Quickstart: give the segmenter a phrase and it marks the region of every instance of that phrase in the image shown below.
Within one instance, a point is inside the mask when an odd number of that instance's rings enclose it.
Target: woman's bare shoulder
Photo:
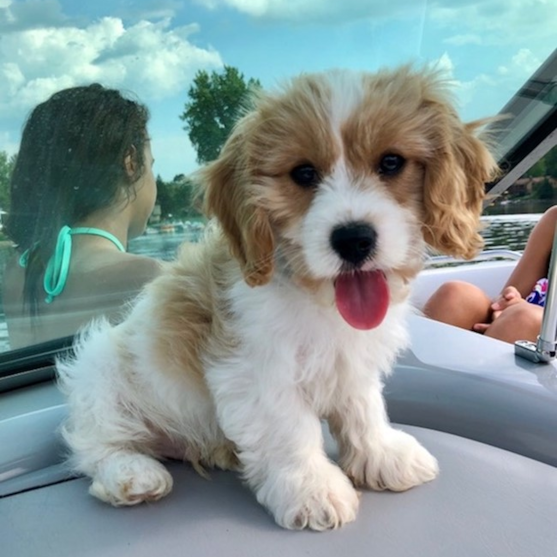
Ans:
[[[167,264],[160,260],[144,256],[126,253],[109,252],[111,254],[106,254],[101,258],[97,257],[97,261],[93,261],[88,270],[82,269],[75,269],[82,280],[88,274],[101,285],[103,289],[108,291],[135,290],[139,289],[145,284],[153,280],[160,275]]]
[[[122,254],[123,256],[118,263],[117,266],[125,270],[130,270],[143,276],[154,278],[160,274],[168,263],[165,262],[159,259],[140,255],[125,253],[127,254]]]

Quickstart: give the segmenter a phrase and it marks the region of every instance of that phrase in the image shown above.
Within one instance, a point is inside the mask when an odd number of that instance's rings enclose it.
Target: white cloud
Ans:
[[[530,49],[522,48],[518,52],[512,59],[512,64],[518,71],[522,70],[521,72],[529,75],[533,73],[538,69],[542,62],[539,58],[532,53]]]
[[[439,59],[433,62],[433,65],[440,69],[444,71],[451,77],[453,76],[454,68],[454,64],[448,53],[445,52]]]
[[[196,72],[200,69],[215,69],[224,65],[220,56],[214,49],[197,47],[190,39],[199,29],[196,23],[172,28],[170,18],[163,18],[153,22],[141,19],[130,25],[116,17],[106,17],[93,22],[58,25],[52,16],[43,27],[34,24],[35,18],[27,18],[20,13],[16,17],[7,13],[8,0],[0,0],[0,76],[0,119],[2,123],[0,137],[0,149],[11,154],[17,151],[22,122],[32,108],[58,90],[95,81],[107,86],[131,91],[148,105],[161,105],[157,101],[184,97]],[[195,167],[195,154],[185,132],[168,135],[167,125],[160,125],[156,135],[159,146],[157,165],[165,179],[180,172],[186,172]],[[155,110],[151,121],[155,125]],[[2,32],[8,25],[11,30]],[[168,2],[168,11],[173,6]]]
[[[458,82],[457,90],[461,107],[464,108],[471,105],[480,111],[482,106],[486,106],[483,114],[478,114],[473,117],[483,117],[489,115],[493,115],[502,107],[487,107],[486,99],[492,96],[490,92],[501,86],[501,82],[494,76],[482,73],[469,80],[461,81]]]
[[[493,115],[502,108],[501,99],[508,100],[528,79],[540,65],[542,61],[535,56],[529,49],[518,49],[515,54],[509,56],[508,61],[490,71],[483,72],[470,79],[457,82],[457,91],[461,108],[474,110],[473,117],[475,118]]]
[[[550,40],[554,43],[557,26],[557,11],[554,0],[459,0],[439,0],[431,10],[430,14],[433,21],[442,27],[458,30],[458,34],[453,38],[453,44],[458,44],[458,40],[467,40],[475,37],[481,41],[475,44],[501,44],[526,43],[533,41]],[[469,33],[462,32],[469,28]],[[451,38],[445,41],[450,42]]]
[[[502,76],[519,75],[525,79],[532,75],[541,65],[542,61],[528,49],[522,48],[515,54],[507,64],[501,65],[497,68],[497,73]]]
[[[503,108],[502,99],[506,102],[525,82],[539,66],[541,62],[527,49],[520,49],[514,54],[509,56],[507,63],[488,71],[481,72],[469,79],[457,79],[456,76],[459,72],[458,64],[454,63],[449,54],[445,52],[440,58],[432,62],[431,65],[445,71],[447,80],[451,82],[457,101],[457,106],[462,117],[467,120],[482,118],[495,115]]]
[[[482,45],[482,39],[480,36],[473,34],[459,34],[448,38],[443,41],[446,44],[458,46],[470,45],[471,44]]]
[[[33,106],[61,88],[94,81],[110,86],[131,90],[146,102],[174,95],[185,89],[199,68],[218,68],[223,64],[220,55],[214,50],[197,47],[189,41],[190,36],[198,30],[196,25],[171,28],[169,19],[157,22],[141,21],[127,28],[119,18],[106,17],[94,23],[84,26],[51,27],[12,32],[4,35],[0,44],[0,80],[4,84],[0,90],[0,115],[26,112]]]

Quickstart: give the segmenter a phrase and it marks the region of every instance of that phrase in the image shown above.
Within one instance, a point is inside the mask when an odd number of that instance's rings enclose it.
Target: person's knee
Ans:
[[[543,309],[536,305],[525,302],[521,302],[510,307],[506,311],[508,320],[517,324],[517,326],[526,326],[530,327],[534,326],[539,329],[541,326],[541,322],[543,313]]]
[[[463,281],[449,281],[440,286],[427,302],[423,309],[424,315],[433,319],[458,326],[463,328],[470,329],[475,323],[484,321],[487,317],[489,312],[490,300],[487,296],[481,289],[474,285]]]
[[[506,308],[488,331],[488,335],[498,339],[513,343],[517,340],[529,340],[534,342],[539,334],[541,326],[543,314],[543,308],[526,302],[522,302]]]
[[[442,297],[449,300],[456,300],[461,301],[475,296],[479,293],[484,294],[481,290],[473,284],[462,281],[449,281],[440,286],[437,292]]]
[[[484,292],[479,288],[473,284],[462,281],[449,281],[440,286],[427,302],[424,312],[427,316],[429,311],[438,307],[442,307],[446,311],[450,311],[454,309],[459,309],[464,305],[469,306],[475,306],[479,303],[483,308],[487,304],[489,304],[489,300]]]

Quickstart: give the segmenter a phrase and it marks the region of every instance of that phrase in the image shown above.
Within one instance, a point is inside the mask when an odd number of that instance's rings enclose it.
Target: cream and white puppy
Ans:
[[[172,477],[158,459],[169,457],[188,460],[200,471],[203,467],[238,468],[261,502],[284,528],[332,529],[355,519],[359,502],[357,488],[401,491],[431,480],[439,473],[436,460],[413,437],[390,426],[382,396],[382,379],[408,341],[405,322],[410,282],[422,266],[426,245],[448,254],[470,258],[482,244],[478,231],[484,185],[497,172],[494,160],[476,132],[481,123],[462,124],[452,106],[446,83],[435,71],[404,68],[372,74],[338,71],[297,77],[275,92],[259,94],[252,109],[238,122],[220,157],[201,172],[206,210],[216,218],[202,244],[187,246],[161,277],[148,285],[125,321],[114,327],[101,320],[84,331],[76,343],[76,357],[58,363],[60,384],[68,396],[69,416],[64,429],[75,469],[92,478],[91,494],[114,505],[131,505],[165,496],[172,488]],[[326,458],[320,420],[326,419],[339,446],[339,465]]]

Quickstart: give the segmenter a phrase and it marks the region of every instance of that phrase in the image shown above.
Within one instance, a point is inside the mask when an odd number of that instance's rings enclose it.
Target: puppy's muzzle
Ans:
[[[330,245],[343,261],[359,268],[364,262],[372,257],[376,248],[377,238],[377,234],[374,228],[365,223],[357,222],[353,222],[338,226],[332,231],[330,238]]]

